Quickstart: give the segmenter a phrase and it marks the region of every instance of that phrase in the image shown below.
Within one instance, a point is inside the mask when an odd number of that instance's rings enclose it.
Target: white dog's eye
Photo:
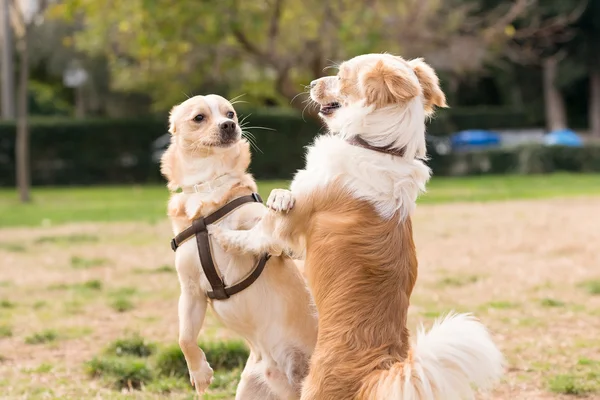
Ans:
[[[196,122],[200,122],[204,120],[204,116],[200,114],[198,115],[197,115],[192,119]]]
[[[226,113],[227,118],[232,119],[234,118],[235,114],[233,111],[229,111],[228,113],[227,111],[227,115]]]

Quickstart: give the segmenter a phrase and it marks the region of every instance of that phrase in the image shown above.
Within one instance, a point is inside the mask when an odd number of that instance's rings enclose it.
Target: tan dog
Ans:
[[[181,295],[179,303],[179,342],[187,362],[192,383],[198,393],[203,393],[210,383],[213,374],[204,354],[197,344],[197,338],[203,323],[208,302],[222,323],[246,339],[250,347],[251,352],[238,387],[236,399],[253,400],[299,398],[302,380],[308,372],[308,362],[316,341],[317,329],[316,312],[303,277],[292,260],[287,257],[275,256],[270,259],[260,277],[250,287],[225,300],[208,300],[206,294],[211,288],[200,264],[196,242],[193,238],[182,243],[176,252],[175,262],[181,286]],[[195,96],[172,109],[170,117],[171,144],[162,158],[161,171],[167,179],[169,190],[184,189],[184,193],[173,193],[169,202],[168,211],[175,235],[190,226],[195,219],[207,216],[232,200],[258,191],[255,182],[246,171],[250,162],[249,143],[242,139],[236,113],[229,101],[219,96]],[[243,280],[255,266],[257,258],[252,254],[229,254],[213,243],[212,252],[214,263],[225,283],[231,285]],[[242,230],[252,228],[266,212],[266,208],[257,202],[243,205],[215,224],[222,227]]]
[[[277,212],[270,212],[250,232],[216,230],[212,232],[228,251],[252,251],[256,253],[287,246],[297,252],[306,247],[306,272],[319,314],[318,341],[302,393],[302,399],[334,400],[353,399],[383,400],[436,399],[448,400],[474,397],[472,386],[486,387],[502,374],[502,357],[485,328],[471,316],[452,314],[440,321],[427,333],[420,332],[415,345],[410,345],[407,318],[409,301],[417,276],[417,260],[410,218],[419,192],[423,191],[431,172],[422,161],[426,156],[425,119],[436,106],[446,106],[445,99],[434,71],[420,59],[409,61],[387,54],[370,54],[354,58],[342,64],[337,75],[320,79],[311,83],[311,98],[321,106],[320,112],[331,133],[317,138],[313,146],[308,149],[306,167],[298,172],[291,185],[291,191],[275,190],[266,204]]]

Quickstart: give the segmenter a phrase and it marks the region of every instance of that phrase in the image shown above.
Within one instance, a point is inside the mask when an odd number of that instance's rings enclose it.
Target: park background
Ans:
[[[452,309],[476,314],[490,329],[507,358],[507,375],[490,397],[497,399],[541,399],[600,398],[600,37],[600,0],[366,0],[362,1],[220,0],[2,0],[1,18],[0,225],[0,399],[194,398],[176,341],[178,284],[168,243],[172,232],[165,215],[167,193],[157,162],[168,141],[167,116],[171,107],[193,95],[215,93],[237,100],[236,109],[247,120],[246,135],[253,145],[252,171],[264,197],[275,187],[285,187],[295,171],[303,165],[304,147],[323,129],[305,93],[305,85],[319,76],[335,73],[335,64],[360,53],[387,52],[409,58],[422,57],[437,70],[450,105],[428,122],[428,148],[434,176],[413,217],[421,272],[411,301],[410,326],[431,325],[436,318]],[[217,375],[206,399],[231,399],[247,354],[246,345],[209,315],[199,339]]]

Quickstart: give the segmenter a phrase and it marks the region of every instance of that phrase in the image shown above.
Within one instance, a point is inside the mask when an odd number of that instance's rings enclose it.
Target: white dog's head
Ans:
[[[433,69],[420,59],[406,61],[400,57],[387,54],[368,54],[355,57],[341,64],[337,75],[317,79],[311,83],[311,99],[320,105],[320,115],[324,120],[332,133],[339,134],[348,139],[358,136],[372,146],[391,149],[403,149],[406,158],[424,158],[426,154],[425,133],[425,117],[431,115],[436,107],[446,107],[446,99],[440,88],[438,79]]]

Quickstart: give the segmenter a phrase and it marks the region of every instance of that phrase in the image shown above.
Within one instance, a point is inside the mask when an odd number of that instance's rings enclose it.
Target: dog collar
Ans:
[[[222,186],[227,180],[228,175],[221,175],[214,180],[190,186],[186,186],[182,187],[182,192],[187,194],[200,193],[209,193]]]

